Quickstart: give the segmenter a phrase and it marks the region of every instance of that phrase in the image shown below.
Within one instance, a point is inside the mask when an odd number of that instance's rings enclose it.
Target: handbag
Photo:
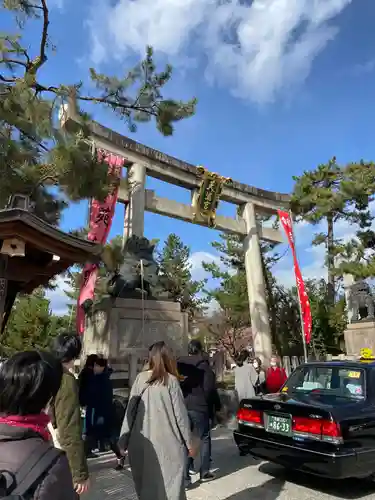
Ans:
[[[138,396],[136,397],[136,401],[132,410],[131,420],[128,432],[119,438],[118,445],[120,447],[121,451],[125,453],[127,449],[128,445],[136,419],[140,403],[145,392],[148,389],[149,385],[146,385]],[[128,417],[128,412],[126,411],[124,419]],[[129,405],[130,400],[127,404]]]
[[[131,424],[129,427],[129,435],[130,435],[134,426],[140,403],[145,392],[148,389],[149,385],[146,385],[141,392],[138,397],[133,409],[133,413],[132,417]]]

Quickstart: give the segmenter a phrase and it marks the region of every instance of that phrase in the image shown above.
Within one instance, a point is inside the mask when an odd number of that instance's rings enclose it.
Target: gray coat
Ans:
[[[27,459],[40,444],[43,440],[39,434],[25,428],[17,427],[12,427],[4,424],[0,424],[0,470],[8,471],[15,474]],[[68,461],[64,453],[51,467],[36,489],[33,500],[77,500],[77,495],[73,488],[73,483]]]
[[[167,385],[159,384],[148,386],[147,382],[152,372],[147,371],[139,374],[132,387],[128,405],[121,432],[120,448],[128,450],[129,460],[137,494],[139,500],[186,500],[184,485],[184,480],[186,453],[187,448],[191,448],[191,440],[189,420],[179,382],[176,377],[170,375]]]
[[[255,397],[255,391],[254,387],[257,381],[258,375],[253,365],[245,362],[242,366],[236,366],[234,370],[235,374],[235,387],[239,401],[246,399]]]

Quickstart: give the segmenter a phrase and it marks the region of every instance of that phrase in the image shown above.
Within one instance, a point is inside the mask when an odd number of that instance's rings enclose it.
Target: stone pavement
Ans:
[[[249,457],[240,457],[232,439],[231,431],[221,429],[214,432],[213,441],[213,452],[214,464],[217,468],[217,478],[212,482],[200,485],[188,492],[188,500],[308,500],[353,499],[375,500],[375,485],[365,480],[348,480],[340,483],[307,476],[296,472],[287,472],[281,467],[267,463],[257,461]],[[91,492],[83,497],[82,500],[138,500],[134,491],[130,470],[119,472],[113,471],[114,461],[112,455],[105,455],[92,461],[91,466],[93,485]]]

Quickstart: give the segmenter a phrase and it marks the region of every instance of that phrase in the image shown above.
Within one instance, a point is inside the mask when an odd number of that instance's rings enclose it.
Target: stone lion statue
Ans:
[[[367,319],[374,319],[375,309],[375,302],[370,287],[366,281],[362,280],[353,281],[353,283],[347,287],[346,293],[346,297],[348,313],[348,319],[350,323],[356,321]]]
[[[123,258],[118,270],[114,271],[110,277],[108,283],[108,292],[112,297],[123,298],[141,298],[150,299],[154,298],[167,299],[160,290],[164,277],[159,275],[159,267],[154,258],[154,253],[155,245],[151,243],[147,238],[133,235],[126,242],[123,251]]]

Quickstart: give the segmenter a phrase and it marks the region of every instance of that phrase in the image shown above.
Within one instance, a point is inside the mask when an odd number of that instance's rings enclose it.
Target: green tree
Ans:
[[[327,283],[323,280],[308,280],[305,284],[309,298],[312,316],[312,336],[309,351],[315,358],[323,357],[327,354],[337,354],[340,350],[340,342],[347,323],[344,297],[340,296],[333,307],[326,300]],[[297,299],[297,291],[294,287],[293,292]]]
[[[241,346],[244,341],[243,336],[247,336],[248,327],[251,323],[248,298],[246,274],[244,260],[243,239],[237,235],[220,234],[220,241],[211,243],[213,247],[220,254],[221,266],[214,263],[205,263],[204,268],[211,273],[213,278],[219,280],[219,285],[214,289],[208,292],[209,297],[218,304],[218,313],[214,315],[214,321],[209,321],[211,331],[215,338],[223,336],[224,341],[232,350],[235,345]],[[263,272],[265,284],[270,327],[274,349],[280,354],[287,354],[292,351],[297,354],[300,345],[299,324],[300,320],[298,305],[291,291],[286,289],[278,283],[272,272],[272,268],[280,258],[274,244],[262,242],[261,245]],[[218,318],[222,319],[223,323],[219,325]]]
[[[248,297],[243,244],[241,236],[222,233],[219,241],[212,242],[212,246],[219,255],[221,264],[215,262],[203,263],[204,269],[211,274],[212,278],[218,281],[218,285],[213,289],[206,292],[213,305],[214,309],[210,315],[202,320],[205,330],[217,345],[224,347],[234,360],[239,351],[252,343],[251,332],[251,322]]]
[[[333,305],[335,300],[335,276],[337,272],[335,259],[345,253],[345,245],[339,240],[335,239],[335,226],[340,220],[356,225],[357,229],[367,234],[368,229],[371,225],[373,218],[369,210],[369,203],[371,195],[375,192],[375,164],[362,162],[341,166],[337,164],[336,158],[332,158],[327,164],[322,164],[312,171],[305,171],[301,177],[294,177],[295,184],[292,196],[291,208],[297,219],[301,219],[316,225],[322,222],[326,223],[326,231],[317,234],[313,241],[313,245],[324,244],[326,249],[326,262],[328,273],[327,291],[326,296],[329,304]]]
[[[181,310],[187,312],[191,320],[201,313],[207,302],[206,298],[202,294],[204,288],[207,280],[192,280],[190,259],[191,253],[190,247],[184,244],[179,236],[175,234],[170,234],[166,240],[161,250],[158,254],[159,273],[161,277],[161,290],[167,293],[170,298],[181,304]]]
[[[212,242],[212,246],[220,256],[221,266],[215,262],[207,263],[203,263],[203,268],[211,274],[212,278],[219,281],[219,285],[212,290],[208,291],[208,295],[209,299],[218,305],[222,318],[226,318],[227,327],[222,331],[232,330],[231,337],[235,337],[238,332],[239,336],[242,329],[250,326],[250,318],[246,276],[242,238],[237,235],[220,234],[220,241],[216,241]]]
[[[66,286],[64,293],[67,298],[67,306],[68,310],[66,316],[69,327],[69,329],[75,329],[76,321],[77,303],[79,295],[80,289],[80,285],[82,277],[82,270],[76,267],[68,270],[64,275],[64,279]]]
[[[46,298],[44,289],[40,288],[35,290],[32,294],[21,296],[17,298],[6,327],[1,339],[1,346],[2,354],[8,355],[17,351],[32,349],[44,349],[48,347],[52,339],[67,328],[67,324],[66,317],[53,315],[50,309],[50,301]]]
[[[103,75],[90,68],[91,86],[97,89],[91,94],[85,94],[83,82],[74,82],[69,85],[58,83],[43,82],[43,70],[54,47],[49,35],[50,17],[47,0],[3,0],[1,7],[1,17],[14,13],[16,22],[12,32],[0,35],[0,173],[2,181],[0,185],[0,208],[6,207],[10,193],[22,193],[30,196],[35,205],[35,213],[52,223],[58,222],[61,209],[65,207],[68,200],[75,201],[91,197],[104,198],[113,179],[108,178],[105,161],[92,154],[92,146],[89,140],[88,114],[78,109],[83,126],[74,133],[68,134],[59,129],[57,115],[61,105],[71,98],[79,104],[92,103],[108,107],[134,132],[137,124],[154,120],[159,131],[165,135],[172,135],[175,122],[193,115],[195,111],[196,99],[185,102],[164,98],[162,94],[163,87],[171,79],[172,69],[169,65],[161,72],[156,71],[152,48],[148,47],[145,59],[121,78]],[[33,20],[31,48],[23,29]],[[34,35],[35,23],[39,23],[39,38]],[[51,185],[59,189],[50,190]]]

